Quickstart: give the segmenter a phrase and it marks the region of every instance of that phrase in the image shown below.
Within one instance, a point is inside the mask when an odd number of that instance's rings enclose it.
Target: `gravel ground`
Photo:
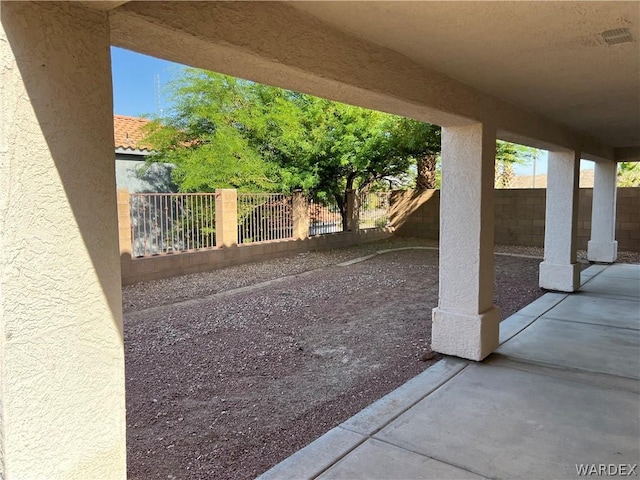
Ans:
[[[436,250],[414,249],[388,253],[346,266],[337,264],[390,248],[435,246],[434,242],[416,239],[395,239],[346,249],[317,252],[210,272],[128,286],[124,290],[127,403],[128,478],[136,479],[252,479],[344,420],[430,366],[440,358],[430,351],[430,310],[437,305],[438,257]],[[496,255],[495,302],[507,317],[545,292],[536,287],[539,259]],[[498,252],[539,257],[543,250],[519,247],[500,247]],[[638,254],[627,259],[638,262]]]

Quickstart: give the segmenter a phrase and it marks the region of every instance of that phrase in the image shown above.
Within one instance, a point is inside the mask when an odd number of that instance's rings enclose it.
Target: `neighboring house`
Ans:
[[[146,157],[152,153],[151,146],[143,142],[144,136],[142,127],[150,122],[146,119],[119,115],[114,115],[114,136],[116,171],[116,182],[117,188],[126,188],[131,193],[154,192],[171,192],[176,191],[176,186],[171,180],[171,171],[173,166],[169,164],[158,163],[145,167]]]

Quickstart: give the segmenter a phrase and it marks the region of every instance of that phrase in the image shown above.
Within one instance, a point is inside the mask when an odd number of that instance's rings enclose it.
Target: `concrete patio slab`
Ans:
[[[634,265],[624,264],[616,264],[608,267],[602,273],[603,278],[614,277],[627,278],[637,280],[640,284],[640,270],[634,267]]]
[[[372,438],[358,447],[348,456],[343,459],[325,473],[318,478],[323,480],[336,479],[369,480],[406,479],[423,480],[438,480],[447,478],[465,480],[482,479],[483,477],[453,466]],[[378,460],[375,462],[371,462],[372,457]]]
[[[483,362],[476,363],[458,360],[449,357],[361,412],[270,471],[261,478],[313,478],[332,479],[471,478],[578,479],[578,468],[597,468],[601,465],[623,465],[627,472],[640,462],[640,288],[636,288],[640,266],[617,266],[595,265],[585,270],[583,290],[573,294],[548,293],[501,323],[501,346]],[[327,452],[334,437],[344,439],[336,444],[333,453]],[[344,437],[346,431],[353,437]]]
[[[528,305],[517,312],[518,314],[537,317],[545,313],[567,297],[568,294],[551,292],[540,297]]]
[[[370,435],[382,428],[402,413],[463,370],[470,362],[452,357],[444,359],[392,392],[385,396],[340,425],[343,428],[365,435]]]
[[[600,296],[595,296],[587,294],[570,296],[557,305],[554,309],[543,316],[543,318],[550,318],[588,323],[625,328],[636,329],[640,329],[640,306],[637,301],[628,299],[614,298],[604,298]]]
[[[511,357],[507,357],[497,353],[493,353],[483,361],[483,364],[490,365],[495,365],[522,371],[544,375],[552,376],[560,379],[588,384],[608,389],[624,390],[633,393],[640,394],[640,382],[635,379],[617,376],[604,373],[581,371],[573,369],[568,369],[560,366],[532,363],[525,360]]]
[[[348,430],[336,427],[257,478],[261,480],[302,480],[315,478],[324,471],[361,443],[365,441],[366,437]]]
[[[607,268],[607,265],[601,265],[595,264],[588,267],[584,270],[581,273],[581,279],[587,279],[592,277],[600,273]]]
[[[640,295],[640,281],[632,278],[615,276],[608,276],[603,272],[588,282],[579,289],[583,292],[610,296],[616,298],[638,298]]]
[[[638,417],[638,395],[624,391],[614,391],[552,377],[494,366],[472,365],[454,379],[425,399],[374,437],[381,440],[491,478],[541,478],[555,479],[576,477],[576,464],[593,463],[640,463],[638,447],[640,428]]]
[[[499,347],[496,352],[500,354],[530,361],[586,371],[611,374],[640,380],[640,331],[552,319],[541,317],[527,328],[524,335],[518,335]]]
[[[517,313],[500,322],[500,332],[499,343],[503,344],[528,326],[536,320],[536,316],[525,315]]]

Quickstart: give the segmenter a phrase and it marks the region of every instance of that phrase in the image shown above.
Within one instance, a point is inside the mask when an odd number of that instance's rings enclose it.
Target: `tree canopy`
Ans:
[[[500,140],[497,140],[496,145],[495,174],[494,186],[497,188],[510,188],[515,176],[514,166],[517,164],[527,164],[532,159],[537,156],[538,151],[534,148],[516,144]]]
[[[618,164],[618,186],[623,187],[636,187],[640,186],[640,162],[622,162]]]
[[[308,194],[333,199],[345,215],[347,191],[352,190],[361,191],[374,187],[385,179],[389,184],[398,183],[414,172],[417,188],[437,188],[436,164],[440,153],[440,127],[393,115],[357,107],[198,69],[186,69],[182,76],[169,85],[172,108],[167,116],[155,119],[147,128],[147,139],[157,151],[150,159],[174,164],[173,179],[181,191],[205,192],[220,188],[236,188],[241,191],[285,192],[300,188]],[[498,160],[507,165],[518,158],[519,152],[512,144],[498,143]]]
[[[393,132],[401,118],[394,116],[200,70],[188,69],[182,78],[170,86],[174,106],[169,116],[152,122],[148,131],[148,139],[158,152],[152,160],[175,163],[174,180],[185,191],[210,191],[215,188],[230,187],[246,190],[279,191],[300,188],[308,192],[321,191],[334,193],[341,188],[362,188],[386,176],[399,175],[408,169],[410,158],[396,154]]]

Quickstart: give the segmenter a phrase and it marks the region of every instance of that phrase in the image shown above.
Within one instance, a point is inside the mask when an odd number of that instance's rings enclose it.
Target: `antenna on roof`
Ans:
[[[155,74],[154,83],[154,95],[156,110],[156,114],[158,114],[161,118],[163,114],[163,110],[161,106],[160,89],[160,76],[159,74]]]

